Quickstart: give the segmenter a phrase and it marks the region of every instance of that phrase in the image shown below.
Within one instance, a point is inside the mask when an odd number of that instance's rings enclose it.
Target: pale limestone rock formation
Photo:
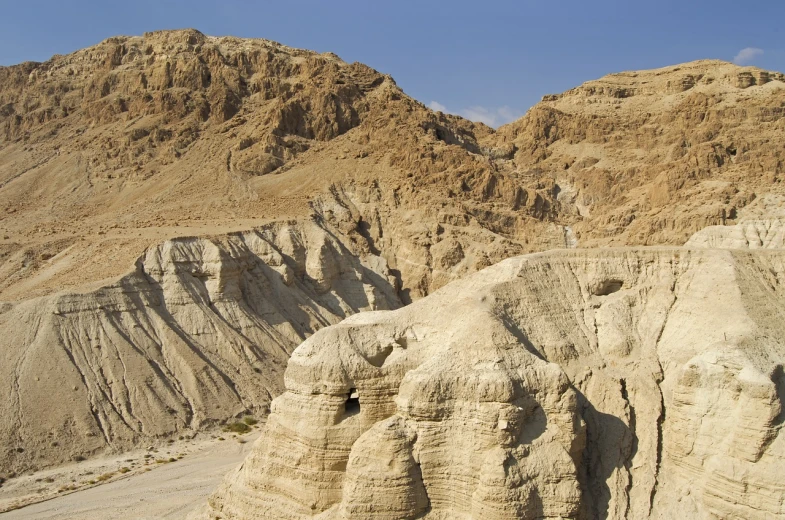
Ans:
[[[732,225],[725,225],[709,226],[697,232],[686,242],[685,247],[696,248],[745,249],[785,249],[785,197],[774,194],[766,194],[758,198],[743,210],[736,224]]]
[[[452,284],[405,308],[391,312],[361,313],[316,333],[295,350],[285,374],[286,393],[275,399],[265,432],[244,464],[232,473],[195,518],[249,519],[360,518],[506,519],[521,518],[773,518],[785,515],[785,437],[782,433],[785,393],[784,253],[667,248],[560,251],[512,258]]]
[[[735,225],[729,226],[710,226],[693,235],[686,243],[685,247],[702,248],[743,249],[781,249],[785,248],[785,221],[778,219],[766,220],[744,220]]]
[[[781,247],[776,195],[782,196],[785,159],[785,76],[717,61],[701,61],[655,70],[610,75],[544,100],[518,121],[497,130],[430,110],[404,93],[391,78],[364,65],[267,41],[206,36],[193,29],[114,38],[64,57],[0,68],[0,379],[0,459],[0,479],[18,470],[51,465],[109,448],[118,450],[186,429],[205,427],[247,410],[261,410],[280,390],[288,352],[314,331],[355,312],[408,303],[510,256],[560,247],[682,244],[691,233],[714,224],[741,224],[741,228],[709,228],[689,246]],[[593,281],[590,290],[609,297],[583,326],[596,344],[570,340],[560,327],[541,341],[570,380],[603,413],[641,424],[660,412],[659,406],[631,409],[625,402],[658,389],[648,379],[606,374],[601,362],[581,388],[573,368],[591,352],[600,359],[634,359],[646,334],[625,310],[628,298],[611,305],[619,279]],[[580,510],[637,514],[657,481],[656,434],[642,431],[634,434],[586,415],[588,443],[604,441],[622,457],[637,454],[630,468],[613,466],[594,452],[587,457],[609,490],[630,484],[632,489]],[[400,484],[394,496],[408,512],[424,508],[414,465],[421,433],[408,420],[373,434],[395,464]],[[384,487],[365,497],[362,482],[389,482],[391,468],[375,465],[359,450],[341,491],[343,515],[361,515],[371,497],[393,493]],[[472,462],[455,463],[456,471],[477,476],[472,514],[492,516],[502,481],[494,466]],[[521,485],[508,493],[526,510],[540,491]],[[569,319],[572,311],[552,316],[547,290],[535,307],[551,320]],[[219,238],[166,240],[174,237],[219,236],[273,222],[262,231]],[[672,294],[640,297],[660,313]],[[512,468],[510,481],[533,482],[528,474]],[[702,468],[708,454],[689,463]],[[146,250],[134,273],[125,273]],[[588,478],[578,475],[584,497]],[[602,485],[591,492],[605,498]]]
[[[378,258],[361,259],[350,253],[332,233],[315,223],[294,221],[272,224],[253,231],[216,238],[180,238],[149,249],[137,262],[135,271],[95,291],[57,294],[5,306],[0,314],[0,417],[1,466],[7,473],[50,465],[107,450],[125,450],[152,439],[200,429],[247,412],[264,413],[270,400],[281,391],[282,375],[291,351],[309,334],[360,310],[389,309],[401,306],[385,262]]]

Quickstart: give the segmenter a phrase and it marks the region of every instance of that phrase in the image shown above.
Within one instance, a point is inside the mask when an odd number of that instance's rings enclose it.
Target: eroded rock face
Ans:
[[[785,488],[780,477],[785,455],[785,438],[781,433],[784,392],[781,302],[784,253],[677,249],[622,249],[547,253],[510,259],[448,286],[402,310],[359,314],[317,332],[294,351],[285,375],[286,392],[274,400],[266,431],[240,469],[229,475],[198,518],[661,518],[678,516],[712,518],[771,518],[785,514]]]
[[[516,151],[510,160],[520,173],[530,170],[550,173],[559,189],[556,197],[562,220],[570,213],[576,218],[570,224],[583,246],[681,244],[705,226],[734,224],[742,210],[759,196],[780,191],[774,186],[784,173],[785,157],[779,138],[785,124],[783,105],[785,82],[783,74],[711,60],[703,60],[651,70],[612,74],[554,96],[547,96],[519,120],[499,128],[490,147],[505,143]]]
[[[113,447],[121,450],[143,439],[210,424],[249,409],[261,408],[283,388],[282,375],[288,353],[309,334],[356,311],[406,304],[511,256],[562,247],[682,243],[691,233],[716,224],[695,247],[779,247],[782,235],[770,212],[740,216],[760,200],[782,193],[785,84],[782,74],[710,60],[655,70],[614,74],[544,100],[520,120],[497,130],[429,109],[403,92],[390,77],[363,65],[265,40],[211,37],[186,29],[115,38],[65,56],[0,69],[0,300],[0,381],[10,381],[0,392],[0,440],[12,448],[0,457],[0,469],[29,469]],[[398,499],[408,512],[423,508],[415,468],[421,432],[407,420],[377,438],[393,451],[402,475]],[[630,338],[631,317],[617,322],[617,308],[597,309],[597,356],[636,356],[638,339]],[[613,385],[597,383],[596,392],[608,392],[614,416],[630,415],[640,422],[644,411],[625,412],[624,400],[642,391],[618,374]],[[588,440],[614,438],[620,456],[652,447],[620,428],[598,429],[586,418]],[[456,472],[484,476],[478,510],[490,516],[498,477],[473,462]],[[361,482],[389,480],[387,469],[360,469],[340,495],[361,497]],[[624,279],[593,280],[590,292],[598,298],[625,292]],[[646,497],[650,481],[637,474],[629,493]],[[569,352],[572,345],[556,332],[544,344]],[[357,515],[368,505],[359,498],[340,510]],[[576,377],[559,357],[544,357],[560,365],[576,389]],[[226,236],[239,230],[257,229],[275,220],[264,232]],[[518,489],[518,503],[536,503],[534,496]],[[625,509],[625,501],[609,501],[596,507]],[[62,432],[72,450],[65,454],[55,432]],[[622,486],[625,472],[604,468]],[[314,222],[315,228],[289,225],[291,219]],[[126,271],[147,250],[132,274]],[[223,235],[214,239],[170,238]]]
[[[519,120],[496,130],[452,115],[436,113],[405,94],[391,78],[367,66],[265,40],[207,36],[191,29],[115,38],[65,56],[0,69],[0,210],[5,217],[0,247],[0,299],[14,301],[119,276],[145,248],[169,238],[238,229],[249,229],[275,218],[309,218],[314,209],[334,226],[357,230],[351,239],[384,257],[400,277],[404,301],[417,300],[453,280],[514,255],[572,246],[681,244],[705,226],[734,224],[745,207],[764,194],[783,193],[785,78],[779,73],[717,61],[700,61],[653,70],[613,74],[543,100]]]
[[[400,306],[393,279],[381,258],[360,259],[349,252],[333,234],[314,223],[291,221],[214,239],[196,238],[171,240],[149,250],[139,259],[134,272],[98,290],[84,293],[64,293],[5,306],[0,316],[0,381],[4,381],[0,397],[0,446],[0,466],[8,472],[47,466],[107,449],[124,450],[146,440],[203,428],[246,412],[265,414],[269,401],[281,391],[282,375],[291,351],[309,334],[361,310],[392,309]]]

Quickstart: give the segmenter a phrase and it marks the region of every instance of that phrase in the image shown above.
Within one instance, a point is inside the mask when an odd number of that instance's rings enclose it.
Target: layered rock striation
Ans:
[[[773,518],[785,514],[785,489],[780,478],[785,449],[782,431],[785,393],[782,304],[785,257],[782,252],[669,249],[617,249],[552,252],[510,259],[450,285],[400,311],[361,313],[315,333],[294,351],[285,375],[285,392],[274,400],[265,432],[244,464],[228,477],[198,518],[248,519],[253,518],[483,518]]]
[[[543,100],[519,120],[496,130],[429,109],[404,93],[390,77],[359,63],[347,64],[334,55],[290,48],[272,41],[207,36],[193,30],[152,32],[139,37],[116,37],[70,55],[0,69],[0,210],[4,211],[0,256],[15,269],[0,268],[0,298],[14,300],[121,275],[142,251],[168,238],[250,228],[279,218],[309,218],[315,211],[370,251],[376,250],[400,275],[405,300],[415,300],[462,276],[513,255],[572,246],[681,244],[705,226],[733,224],[756,197],[782,193],[785,85],[782,74],[707,60],[654,70],[613,74]],[[65,251],[68,262],[51,261]]]
[[[248,413],[265,416],[270,400],[282,390],[282,375],[291,351],[308,335],[361,310],[394,309],[401,305],[385,261],[375,256],[362,260],[350,253],[335,236],[313,222],[291,221],[223,237],[173,239],[149,250],[137,262],[135,271],[99,289],[83,293],[66,292],[4,306],[0,315],[0,379],[4,382],[0,400],[0,465],[6,471],[24,471],[82,458],[107,450],[120,451],[148,442],[196,431]]]
[[[785,83],[781,74],[715,61],[701,61],[657,70],[614,74],[544,100],[518,121],[497,130],[429,109],[403,92],[390,77],[361,64],[268,41],[208,36],[186,29],[115,38],[48,62],[0,67],[0,325],[0,440],[8,448],[0,457],[3,474],[50,465],[227,420],[247,410],[260,410],[284,388],[282,376],[288,354],[307,336],[356,312],[405,305],[511,256],[563,247],[639,244],[681,244],[696,230],[695,247],[780,247],[781,188]],[[414,443],[408,432],[394,445]],[[414,509],[421,507],[421,495],[412,495]]]

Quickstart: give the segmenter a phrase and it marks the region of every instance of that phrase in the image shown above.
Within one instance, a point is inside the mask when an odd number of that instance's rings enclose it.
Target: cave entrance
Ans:
[[[361,409],[360,406],[359,394],[356,388],[350,388],[345,404],[344,418],[353,416],[359,414]]]
[[[614,279],[609,279],[601,282],[593,291],[594,295],[599,296],[606,296],[613,293],[617,292],[622,289],[624,283],[622,280]]]

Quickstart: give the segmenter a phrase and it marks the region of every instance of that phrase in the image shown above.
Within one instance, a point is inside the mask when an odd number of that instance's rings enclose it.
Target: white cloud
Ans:
[[[504,106],[497,108],[489,108],[481,106],[473,106],[459,111],[459,115],[476,122],[481,122],[494,128],[513,121],[524,115],[520,112],[515,110],[508,106]]]
[[[440,111],[446,113],[448,112],[446,107],[440,103],[436,101],[432,101],[426,106],[432,110],[436,111]]]
[[[748,47],[743,49],[734,57],[733,62],[738,65],[745,65],[750,63],[765,53],[761,48]]]
[[[472,121],[485,123],[489,126],[495,126],[497,117],[495,113],[485,107],[479,106],[474,106],[461,110],[458,114]]]
[[[514,110],[508,106],[503,106],[498,109],[497,112],[502,119],[506,122],[510,122],[515,120],[522,116],[521,113]]]
[[[475,122],[481,122],[494,128],[513,121],[521,117],[523,113],[508,106],[504,106],[496,108],[489,108],[481,106],[474,106],[455,111],[449,109],[444,105],[436,101],[430,101],[427,105],[431,110],[438,111],[445,113],[458,115]]]

